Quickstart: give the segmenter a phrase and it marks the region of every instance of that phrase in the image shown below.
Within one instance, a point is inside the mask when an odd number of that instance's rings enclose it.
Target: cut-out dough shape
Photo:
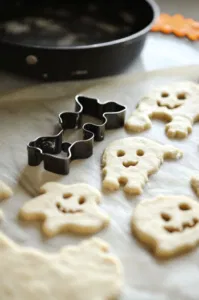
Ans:
[[[70,232],[82,234],[91,234],[99,231],[109,224],[109,219],[107,215],[101,211],[98,204],[101,202],[101,195],[99,191],[88,185],[83,183],[71,185],[65,185],[53,182],[45,183],[41,188],[41,192],[43,194],[24,204],[20,211],[20,217],[25,220],[42,220],[43,224],[42,229],[45,234],[50,237],[62,232]]]
[[[108,245],[99,239],[90,239],[81,243],[76,246],[70,246],[62,248],[59,252],[52,254],[44,253],[34,249],[21,247],[17,245],[0,233],[0,258],[1,262],[0,275],[1,278],[0,289],[1,300],[34,300],[38,299],[59,300],[86,300],[84,299],[100,300],[117,299],[120,293],[122,280],[122,269],[119,260],[114,256],[109,253]]]
[[[127,121],[125,125],[126,129],[135,132],[141,132],[147,129],[151,128],[152,124],[150,119],[154,118],[163,120],[168,122],[165,127],[166,133],[169,138],[184,138],[188,136],[192,131],[192,127],[193,123],[198,121],[199,117],[199,85],[195,84],[191,82],[178,82],[167,86],[155,89],[149,95],[144,97],[140,102],[138,106],[131,116]]]
[[[191,178],[191,185],[193,189],[197,196],[199,196],[199,174],[195,175]]]
[[[155,255],[158,257],[170,257],[193,248],[199,243],[199,203],[191,198],[184,196],[160,196],[156,198],[148,200],[141,201],[137,206],[134,211],[131,222],[132,230],[137,238],[153,250]]]
[[[187,19],[182,16],[183,15],[177,14],[172,16],[167,14],[160,14],[159,18],[156,21],[152,28],[152,31],[156,32],[158,31],[167,34],[173,33],[174,34],[178,37],[186,37],[193,41],[195,41],[199,39],[199,22],[196,21],[192,19]]]
[[[13,193],[10,187],[4,183],[4,182],[0,180],[0,200],[2,200],[10,198],[13,194]]]
[[[102,159],[104,180],[103,178],[103,187],[111,191],[118,190],[120,186],[120,184],[124,184],[124,192],[131,194],[140,194],[144,191],[142,189],[148,180],[148,176],[158,171],[165,158],[178,159],[182,157],[182,152],[178,149],[172,146],[168,145],[163,145],[159,143],[145,138],[132,137],[114,141],[108,146],[105,151]]]

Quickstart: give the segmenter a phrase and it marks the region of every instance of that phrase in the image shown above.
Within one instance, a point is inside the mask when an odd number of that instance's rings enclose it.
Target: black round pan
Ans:
[[[81,0],[65,1],[64,5],[59,1],[17,1],[4,0],[1,5],[0,20],[0,50],[1,56],[0,67],[10,71],[27,75],[34,78],[47,80],[84,79],[104,76],[119,73],[126,68],[129,63],[139,55],[143,47],[148,33],[158,13],[158,8],[153,0],[97,0],[93,1],[89,0],[85,1]]]

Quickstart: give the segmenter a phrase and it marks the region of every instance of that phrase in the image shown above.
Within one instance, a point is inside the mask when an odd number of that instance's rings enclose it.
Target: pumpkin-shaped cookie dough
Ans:
[[[153,250],[155,255],[159,257],[170,257],[187,250],[194,248],[199,242],[199,203],[191,198],[184,196],[160,196],[153,199],[141,201],[134,210],[131,223],[133,232],[139,239]]]

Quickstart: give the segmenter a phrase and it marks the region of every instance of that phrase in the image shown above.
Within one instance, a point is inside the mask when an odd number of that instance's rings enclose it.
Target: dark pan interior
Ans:
[[[129,36],[142,30],[150,24],[154,17],[154,13],[148,2],[139,0],[123,0],[119,1],[111,0],[79,0],[67,1],[63,4],[64,1],[18,1],[3,0],[0,12],[0,38],[1,42],[6,42],[20,44],[28,46],[53,47],[59,48],[81,46],[108,42],[120,39]]]

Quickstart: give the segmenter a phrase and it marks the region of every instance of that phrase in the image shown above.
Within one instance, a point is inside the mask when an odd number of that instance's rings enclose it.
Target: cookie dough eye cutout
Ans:
[[[144,151],[142,149],[138,149],[136,153],[138,157],[139,156],[143,156],[144,155]]]
[[[68,199],[72,197],[73,195],[70,193],[65,193],[64,195],[63,193],[63,198],[66,199]]]
[[[166,98],[169,97],[169,93],[165,92],[162,92],[161,95],[162,98]]]
[[[118,150],[117,152],[117,156],[120,157],[126,156],[125,155],[125,151],[121,150]]]
[[[171,216],[169,214],[165,213],[161,213],[161,218],[166,222],[170,221],[171,220]]]
[[[27,220],[39,220],[43,222],[42,230],[47,236],[51,237],[61,232],[71,232],[81,234],[92,234],[101,230],[109,224],[109,217],[100,209],[99,204],[101,201],[101,195],[98,190],[86,184],[65,185],[51,182],[44,185],[41,189],[43,194],[24,204],[20,211],[20,218]]]
[[[155,256],[162,258],[169,258],[185,251],[185,252],[195,247],[199,244],[199,203],[191,198],[184,196],[160,196],[152,199],[141,201],[136,207],[132,215],[131,224],[133,234],[142,242],[150,248],[151,248]]]
[[[127,138],[115,141],[108,146],[104,152],[102,160],[102,164],[103,168],[102,170],[103,178],[103,188],[107,190],[112,191],[118,190],[122,185],[125,192],[129,194],[136,195],[143,193],[143,188],[147,181],[149,176],[154,173],[157,172],[160,166],[164,161],[165,158],[177,159],[182,157],[182,152],[178,149],[168,145],[162,145],[149,139],[143,138],[133,137],[135,138]]]
[[[186,100],[187,98],[187,94],[185,92],[181,92],[177,94],[177,96],[178,100]]]
[[[187,203],[180,203],[179,205],[179,209],[182,210],[186,211],[191,209],[191,206]]]
[[[192,131],[192,127],[194,122],[198,121],[199,117],[199,85],[192,82],[176,82],[164,87],[157,88],[153,90],[149,94],[142,98],[137,107],[132,114],[125,124],[126,129],[133,132],[141,132],[150,128],[151,128],[152,124],[151,119],[155,119],[157,118],[167,122],[165,129],[166,133],[169,138],[186,138]]]
[[[186,100],[187,98],[187,96],[185,92],[180,92],[176,94],[177,99],[180,100]],[[171,95],[167,92],[162,92],[161,95],[162,98],[167,98]]]

